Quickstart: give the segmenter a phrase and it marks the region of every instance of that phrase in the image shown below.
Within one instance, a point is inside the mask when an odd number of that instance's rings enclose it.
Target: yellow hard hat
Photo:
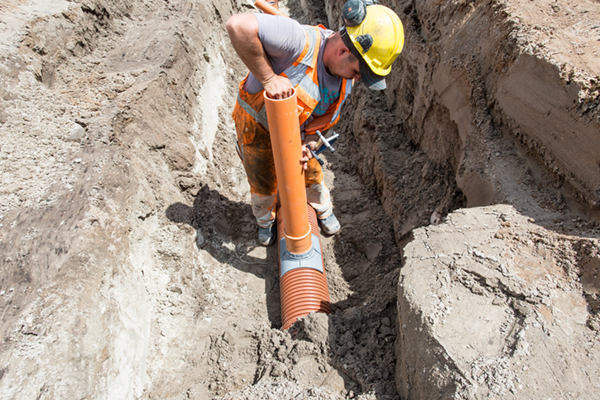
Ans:
[[[357,26],[345,26],[341,32],[345,43],[355,55],[359,54],[359,60],[362,59],[370,71],[369,72],[361,62],[361,70],[362,80],[373,89],[382,89],[386,87],[384,77],[390,73],[392,64],[401,52],[404,44],[404,37],[403,26],[397,14],[389,8],[381,5],[367,5],[365,18]]]

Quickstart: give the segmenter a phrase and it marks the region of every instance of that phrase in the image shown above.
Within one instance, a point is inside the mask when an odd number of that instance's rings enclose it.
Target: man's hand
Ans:
[[[310,159],[313,158],[312,154],[309,149],[315,150],[317,142],[315,141],[311,141],[302,146],[302,154],[300,159],[300,163],[302,166],[303,170],[307,170],[307,164]]]
[[[267,96],[272,99],[284,99],[292,96],[294,91],[293,86],[289,79],[285,77],[273,74],[272,76],[268,78],[262,83]]]
[[[237,54],[257,80],[262,84],[268,96],[273,99],[283,99],[289,97],[293,92],[293,87],[289,79],[275,74],[263,47],[258,35],[259,28],[256,16],[252,13],[245,13],[231,16],[227,21],[226,26],[228,32],[233,46]]]

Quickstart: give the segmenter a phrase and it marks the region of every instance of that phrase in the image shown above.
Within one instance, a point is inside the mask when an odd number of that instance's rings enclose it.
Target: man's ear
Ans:
[[[348,53],[350,53],[350,52],[349,48],[344,45],[343,45],[338,48],[338,52],[337,53],[339,57],[342,57]]]

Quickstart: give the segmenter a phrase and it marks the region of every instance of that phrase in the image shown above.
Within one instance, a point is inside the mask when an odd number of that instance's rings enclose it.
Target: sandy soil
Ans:
[[[230,116],[238,82],[246,72],[229,43],[223,24],[230,14],[251,9],[240,2],[200,1],[146,2],[33,0],[0,2],[0,228],[0,301],[2,342],[0,346],[0,398],[214,399],[399,399],[396,346],[398,335],[397,293],[404,248],[416,227],[439,224],[450,211],[469,205],[476,197],[457,176],[463,158],[459,137],[450,131],[443,146],[421,135],[401,114],[413,93],[392,91],[374,95],[359,87],[344,113],[336,153],[326,155],[325,174],[342,228],[340,235],[322,238],[333,314],[311,315],[286,332],[281,332],[277,249],[259,247],[249,203],[249,188],[233,145],[233,127]],[[581,83],[577,111],[585,118],[598,118],[598,65],[600,10],[597,2],[570,1],[536,2],[514,0],[494,3],[515,11],[519,46],[527,42],[531,53],[561,65],[561,76]],[[501,186],[490,202],[506,202],[550,229],[577,236],[600,237],[594,210],[585,185],[567,185],[541,161],[520,140],[500,135],[491,148],[496,174],[489,185]],[[333,24],[338,3],[305,0],[281,5],[301,22]],[[417,43],[406,54],[418,53],[417,29],[422,39],[435,31],[408,2],[393,5],[406,20],[407,39]],[[443,133],[448,111],[433,106],[423,120]],[[589,329],[598,332],[598,293],[590,290],[587,299],[595,307]],[[397,73],[391,84],[408,85]],[[490,149],[476,157],[482,166]]]

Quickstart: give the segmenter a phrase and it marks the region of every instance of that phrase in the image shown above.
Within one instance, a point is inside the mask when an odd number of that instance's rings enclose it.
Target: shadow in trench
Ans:
[[[205,185],[200,190],[194,198],[192,206],[182,203],[171,204],[166,211],[167,218],[173,222],[188,224],[197,231],[196,245],[206,251],[221,264],[228,264],[243,272],[251,273],[265,281],[265,290],[268,318],[272,327],[278,329],[281,325],[277,246],[266,247],[266,259],[253,256],[253,252],[260,246],[257,240],[257,226],[249,204],[233,201]]]

